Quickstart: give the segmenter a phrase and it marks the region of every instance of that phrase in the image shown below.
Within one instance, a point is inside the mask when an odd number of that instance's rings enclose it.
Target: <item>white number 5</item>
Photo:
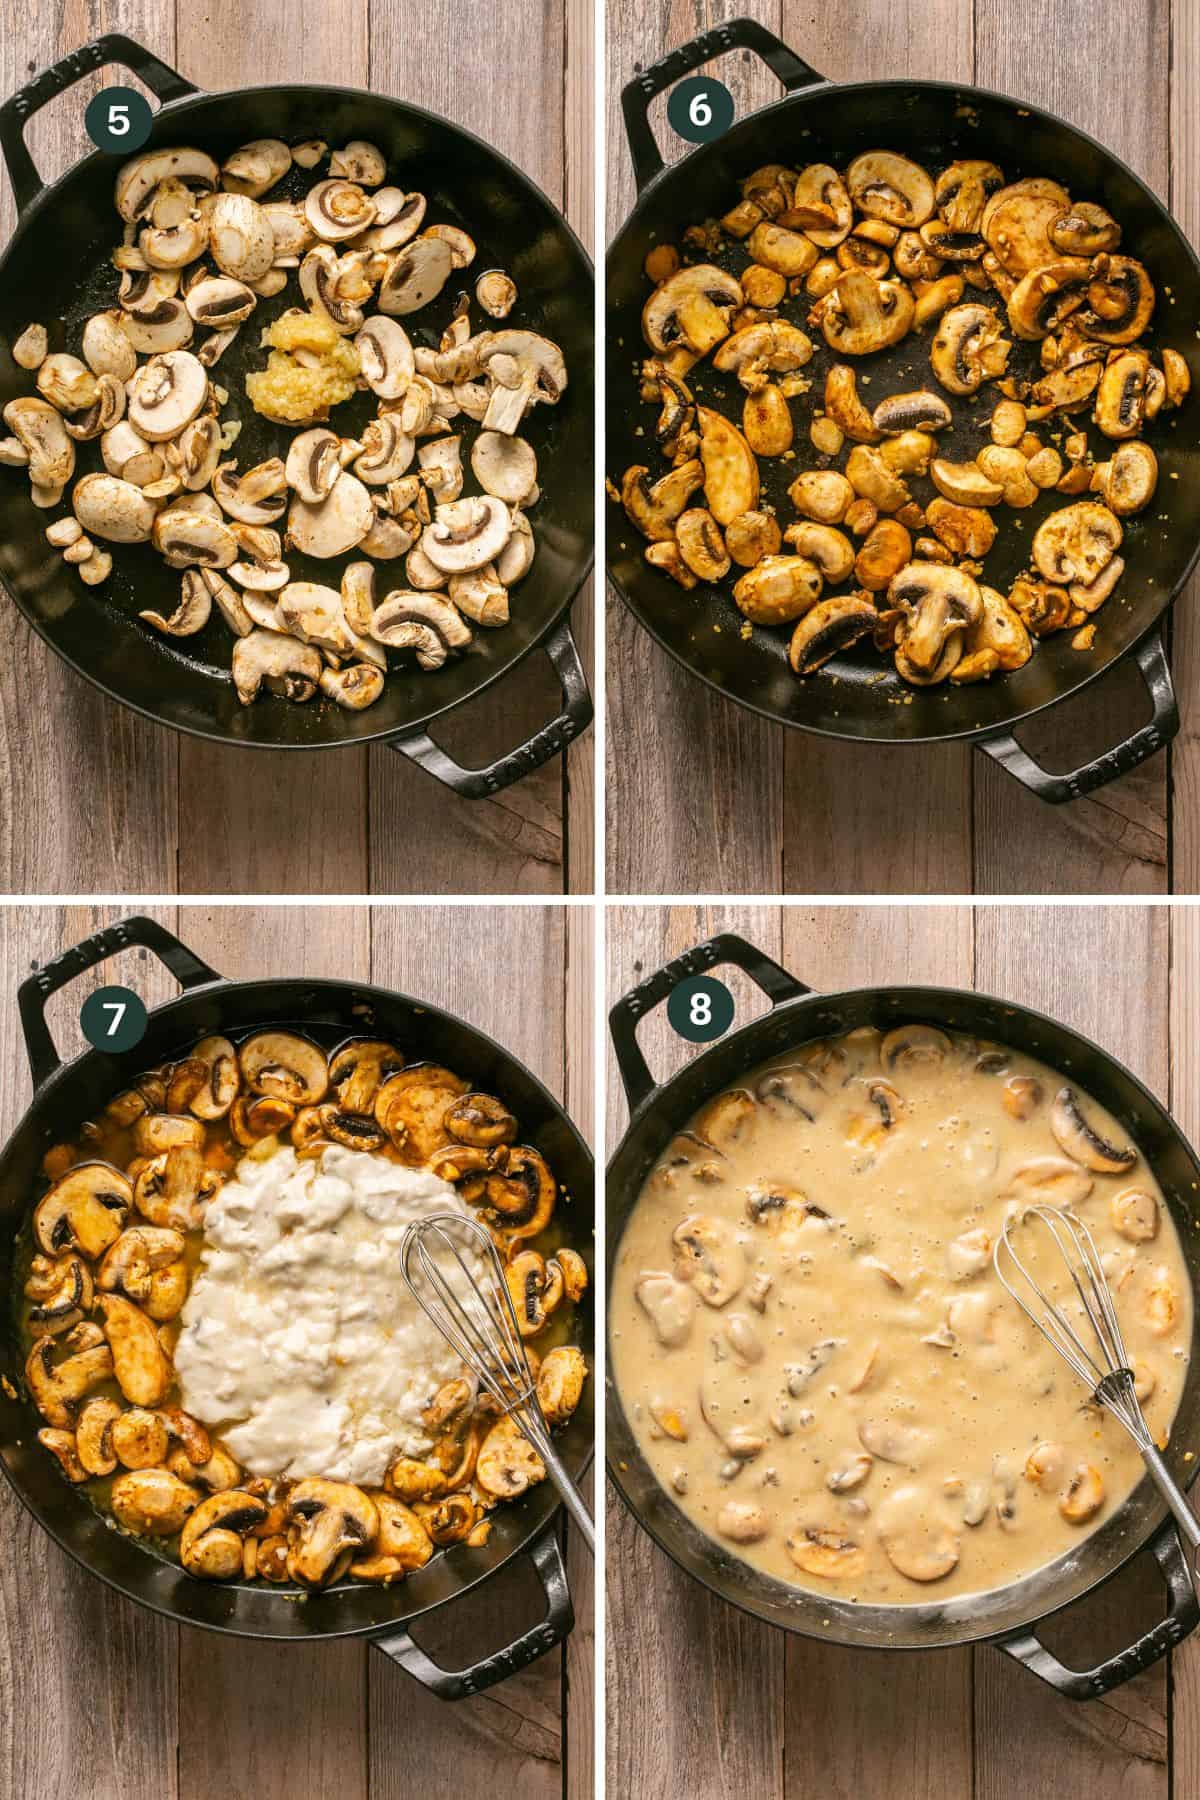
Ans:
[[[703,128],[711,123],[713,115],[706,91],[696,93],[688,108],[690,122],[695,126]]]
[[[106,1035],[111,1036],[116,1035],[128,1006],[123,1002],[108,1002],[103,1004],[103,1010],[114,1015],[111,1023],[108,1028]]]
[[[108,129],[112,135],[117,137],[127,135],[132,127],[127,103],[112,103],[108,109]]]

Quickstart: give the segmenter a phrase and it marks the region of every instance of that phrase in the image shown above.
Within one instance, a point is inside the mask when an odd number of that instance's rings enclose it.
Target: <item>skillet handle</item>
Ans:
[[[405,1628],[371,1639],[374,1647],[396,1662],[441,1700],[458,1700],[480,1692],[524,1668],[561,1643],[574,1626],[574,1613],[564,1564],[553,1530],[532,1545],[528,1552],[546,1595],[547,1609],[545,1619],[516,1638],[513,1643],[465,1669],[453,1671],[442,1668],[420,1648]]]
[[[1010,733],[981,741],[980,747],[1039,798],[1054,805],[1082,797],[1132,770],[1178,735],[1180,715],[1164,645],[1163,626],[1158,627],[1138,647],[1134,653],[1152,702],[1152,720],[1123,742],[1069,774],[1055,775],[1042,768]]]
[[[134,916],[106,927],[49,962],[19,985],[18,1009],[36,1093],[62,1064],[45,1020],[45,1006],[51,996],[91,967],[124,950],[140,946],[153,952],[185,990],[224,979],[157,921],[145,916]]]
[[[1069,1669],[1043,1644],[1032,1628],[994,1640],[998,1647],[1023,1664],[1062,1695],[1075,1700],[1087,1700],[1104,1695],[1152,1665],[1200,1625],[1200,1611],[1189,1563],[1174,1523],[1169,1519],[1149,1545],[1167,1581],[1169,1614],[1134,1643],[1087,1671]]]
[[[664,1001],[680,981],[725,963],[733,963],[743,969],[774,1005],[812,992],[811,988],[798,980],[774,960],[736,934],[722,933],[679,955],[626,994],[609,1012],[609,1025],[615,1054],[631,1115],[657,1087],[635,1037],[641,1018]]]
[[[639,194],[662,170],[665,165],[648,118],[650,102],[663,90],[708,61],[739,48],[750,49],[766,63],[789,93],[825,82],[822,77],[756,19],[742,17],[717,25],[697,38],[673,50],[633,78],[623,89],[621,101],[625,127]]]
[[[525,742],[484,768],[471,769],[461,766],[423,730],[389,740],[389,747],[408,757],[456,793],[468,799],[486,798],[503,790],[565,750],[568,744],[580,735],[593,720],[593,704],[586,677],[569,622],[565,620],[553,630],[540,646],[549,658],[559,678],[563,699],[562,708],[554,719]]]
[[[131,70],[148,87],[162,105],[200,90],[145,48],[123,34],[109,33],[69,54],[29,82],[0,107],[0,145],[19,212],[24,212],[45,187],[24,141],[24,128],[29,119],[51,100],[107,64],[119,64]]]

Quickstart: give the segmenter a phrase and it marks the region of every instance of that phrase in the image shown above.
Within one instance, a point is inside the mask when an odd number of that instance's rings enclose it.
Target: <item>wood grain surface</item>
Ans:
[[[1200,1791],[1200,1645],[1194,1640],[1104,1700],[1080,1706],[1060,1698],[994,1648],[917,1654],[854,1653],[765,1627],[716,1600],[659,1552],[610,1490],[607,1569],[607,1763],[610,1800],[729,1800],[750,1794],[757,1800],[971,1800],[1054,1800],[1085,1793],[1089,1800],[1189,1800]],[[1191,906],[713,906],[670,908],[609,907],[608,1005],[669,958],[721,929],[740,932],[818,990],[921,980],[975,988],[1053,1013],[1121,1058],[1166,1102],[1191,1136],[1200,1125],[1200,917]],[[1059,1616],[1044,1635],[1065,1660],[1082,1667],[1128,1642],[1160,1615],[1163,1588],[1152,1561],[1144,1555],[1091,1599]],[[661,1008],[642,1025],[639,1041],[658,1080],[695,1053],[671,1032]],[[766,1010],[763,997],[738,970],[718,971],[735,993],[739,1024]],[[626,1123],[618,1078],[610,1057],[607,1139],[611,1154]]]
[[[1087,800],[1054,809],[1036,800],[981,753],[956,745],[889,751],[827,741],[763,721],[711,693],[656,647],[610,588],[608,602],[608,890],[615,894],[930,893],[1194,893],[1200,884],[1197,814],[1200,647],[1192,617],[1197,591],[1193,582],[1175,609],[1173,666],[1185,726],[1173,749]],[[1099,137],[1170,203],[1194,243],[1200,233],[1200,29],[1192,0],[1131,0],[1119,7],[1088,0],[833,0],[817,9],[795,0],[608,0],[607,230],[613,234],[634,205],[634,184],[619,111],[620,87],[641,66],[721,20],[752,13],[833,80],[911,75],[971,82],[1044,104]],[[1119,668],[1021,735],[1052,770],[1074,767],[1140,726],[1149,710],[1137,670]],[[741,114],[779,96],[778,82],[747,52],[710,65],[733,91]],[[672,161],[688,148],[666,126],[664,96],[650,110],[663,152]]]
[[[387,747],[318,753],[249,753],[175,735],[107,701],[62,665],[13,610],[0,671],[0,893],[559,893],[592,887],[592,736],[491,800],[464,801]],[[490,46],[478,79],[465,78],[461,10],[446,0],[336,0],[208,0],[199,8],[164,0],[117,0],[38,7],[0,0],[0,98],[13,92],[34,73],[105,30],[127,31],[206,90],[291,80],[365,87],[428,107],[476,133],[511,158],[561,206],[589,247],[593,233],[592,8],[587,0],[497,0]],[[459,760],[476,765],[519,744],[558,713],[561,697],[547,661],[536,652],[511,673],[500,691],[457,709],[434,733]],[[45,108],[31,124],[30,139],[40,170],[57,175],[89,148],[82,122],[87,97],[129,73],[109,68]],[[594,628],[587,594],[572,613],[576,635],[589,671]],[[13,229],[13,202],[6,181],[0,183],[0,238]]]
[[[496,1789],[547,1800],[590,1800],[592,1789],[592,1580],[586,1556],[563,1527],[578,1625],[568,1644],[484,1695],[449,1707],[364,1643],[270,1646],[174,1626],[118,1597],[68,1559],[30,1519],[4,1483],[0,1491],[0,1792],[1,1800],[52,1800],[75,1793],[106,1800],[198,1800],[216,1793],[267,1800],[402,1800],[473,1800]],[[352,908],[149,908],[207,962],[232,978],[253,979],[296,974],[371,980],[441,1004],[501,1041],[563,1100],[586,1138],[592,1127],[590,915],[566,907]],[[0,1139],[10,1135],[27,1103],[30,1084],[11,994],[23,975],[120,915],[103,908],[0,907],[0,963],[11,1002],[0,1011]],[[418,1626],[416,1635],[431,1654],[455,1668],[499,1647],[541,1616],[545,1604],[528,1566],[519,1564]],[[133,951],[102,965],[52,999],[50,1024],[63,1055],[83,1049],[77,1015],[86,991],[104,982],[123,981],[154,1004],[169,998],[175,986],[153,957]]]

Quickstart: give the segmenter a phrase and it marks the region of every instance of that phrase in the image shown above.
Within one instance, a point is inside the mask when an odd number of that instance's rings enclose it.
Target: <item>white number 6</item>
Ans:
[[[123,1002],[108,1002],[102,1004],[102,1009],[115,1015],[106,1033],[109,1037],[116,1035],[128,1006]]]
[[[695,126],[703,128],[711,124],[713,115],[706,91],[702,91],[695,94],[688,108],[690,122]]]
[[[115,137],[127,135],[132,127],[127,103],[114,103],[109,105],[107,122],[109,131]]]

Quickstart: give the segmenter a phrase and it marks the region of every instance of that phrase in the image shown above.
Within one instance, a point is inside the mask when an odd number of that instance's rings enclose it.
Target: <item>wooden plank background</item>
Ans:
[[[175,735],[109,702],[63,666],[13,612],[0,671],[0,893],[554,893],[592,889],[592,735],[493,800],[464,801],[387,747],[319,753],[249,753]],[[0,0],[0,97],[11,94],[36,71],[107,30],[125,31],[207,90],[278,80],[362,86],[437,110],[505,152],[563,208],[587,244],[593,230],[592,124],[593,8],[590,0],[499,0],[490,10],[489,48],[476,79],[465,78],[463,14],[450,0],[209,0],[200,8],[175,0],[106,0],[39,6]],[[468,764],[487,760],[522,741],[559,711],[558,685],[545,658],[535,653],[504,682],[503,695],[469,703],[434,728],[439,740]],[[35,160],[45,175],[57,175],[90,147],[83,131],[83,107],[96,88],[130,76],[109,68],[41,111],[29,130]],[[593,627],[590,597],[573,609],[576,636],[590,670]],[[0,182],[0,236],[11,231],[14,214],[7,182]]]
[[[1200,885],[1200,844],[1196,800],[1200,714],[1200,642],[1191,615],[1199,592],[1194,581],[1175,610],[1173,664],[1185,726],[1173,749],[1092,798],[1059,809],[1044,806],[980,753],[956,745],[888,753],[824,740],[768,723],[710,693],[655,646],[611,589],[608,608],[608,888],[613,893],[1194,893]],[[724,19],[752,13],[827,77],[846,80],[905,76],[971,81],[1045,105],[1100,137],[1169,203],[1195,242],[1200,234],[1200,32],[1194,0],[1129,0],[1120,5],[1084,0],[829,0],[819,9],[791,0],[608,0],[607,93],[608,231],[613,234],[632,208],[635,187],[619,114],[619,90],[635,69]],[[1052,768],[1073,767],[1140,725],[1149,710],[1137,670],[1120,669],[1028,731],[1028,746]],[[779,85],[758,60],[739,52],[712,65],[745,113],[779,96]],[[674,160],[688,148],[665,125],[665,97],[651,108],[665,156]],[[880,775],[883,763],[903,773],[903,801]]]
[[[311,1646],[255,1644],[173,1625],[115,1595],[69,1560],[29,1518],[4,1483],[0,1495],[0,1791],[5,1800],[46,1800],[75,1793],[96,1800],[206,1800],[215,1793],[278,1800],[335,1794],[342,1800],[472,1800],[495,1789],[541,1800],[588,1800],[592,1792],[592,1581],[589,1561],[564,1526],[578,1624],[569,1644],[482,1696],[448,1707],[363,1642]],[[591,917],[585,908],[355,908],[150,908],[201,957],[232,978],[296,975],[372,979],[444,1005],[502,1042],[564,1100],[583,1133],[591,1137],[591,1009]],[[30,1084],[12,996],[23,975],[121,914],[82,905],[69,908],[0,906],[0,963],[10,1002],[0,1011],[0,1137],[10,1134],[28,1102]],[[509,1570],[417,1629],[423,1645],[453,1668],[494,1649],[543,1613],[540,1589],[527,1564]],[[156,1004],[171,996],[175,983],[147,952],[129,952],[102,965],[53,998],[49,1017],[61,1054],[82,1050],[77,1012],[88,989],[117,979]]]
[[[655,1800],[686,1793],[690,1800],[807,1800],[816,1793],[837,1800],[1053,1800],[1082,1793],[1090,1800],[1189,1800],[1200,1791],[1200,1644],[1195,1640],[1103,1701],[1080,1706],[1060,1698],[993,1648],[920,1654],[856,1653],[783,1634],[715,1600],[656,1549],[612,1491],[608,1508],[607,1695],[609,1793]],[[1117,1054],[1172,1107],[1182,1128],[1194,1138],[1200,1125],[1200,919],[1192,906],[811,907],[800,905],[609,908],[608,1004],[670,957],[719,930],[739,931],[816,989],[921,981],[972,987],[1051,1012]],[[1119,1647],[1159,1615],[1162,1588],[1152,1561],[1143,1556],[1103,1591],[1056,1622],[1052,1646],[1078,1667]],[[639,1040],[660,1080],[693,1053],[671,1031],[661,1009],[646,1020]],[[739,1023],[765,1010],[765,1000],[739,970],[720,971],[736,995]],[[614,1147],[627,1118],[611,1056],[608,1143]]]

